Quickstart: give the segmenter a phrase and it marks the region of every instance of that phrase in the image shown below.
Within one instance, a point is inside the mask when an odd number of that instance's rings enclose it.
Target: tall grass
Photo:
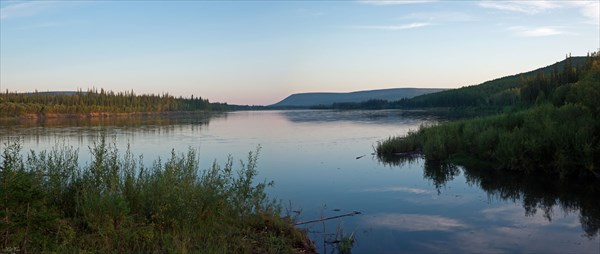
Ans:
[[[259,149],[249,153],[246,161],[240,163],[238,169],[234,169],[234,159],[230,157],[223,166],[215,163],[208,169],[200,171],[196,149],[179,154],[172,150],[171,156],[165,160],[158,159],[149,167],[143,165],[141,158],[137,159],[129,149],[122,153],[102,137],[89,148],[93,159],[84,167],[78,165],[78,151],[70,147],[56,147],[50,151],[31,152],[25,157],[21,155],[22,147],[18,141],[4,145],[0,171],[0,251],[42,252],[92,252],[181,253],[196,252],[223,253],[227,252],[240,253],[256,252],[263,253],[293,253],[302,250],[314,251],[305,233],[294,228],[291,219],[281,217],[281,205],[269,199],[264,190],[273,183],[255,181]]]
[[[390,137],[387,139],[382,141],[378,141],[376,147],[376,151],[377,155],[381,156],[392,155],[397,155],[414,153],[417,151],[419,151],[422,146],[423,141],[419,135],[420,130],[422,130],[423,126],[419,131],[409,131],[405,136],[397,137]]]
[[[465,120],[426,127],[421,127],[418,131],[409,133],[403,137],[392,138],[380,142],[376,148],[381,159],[392,154],[414,152],[424,154],[426,159],[435,160],[443,160],[466,156],[493,163],[497,168],[527,172],[540,171],[558,175],[562,177],[571,175],[590,176],[599,172],[600,159],[600,148],[598,132],[600,125],[597,115],[591,112],[589,108],[576,104],[570,104],[558,107],[549,104],[545,104],[520,112],[503,114],[495,116]]]

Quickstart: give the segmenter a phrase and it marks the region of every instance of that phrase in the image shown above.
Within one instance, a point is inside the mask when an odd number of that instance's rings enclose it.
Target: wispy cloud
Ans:
[[[417,22],[419,23],[415,23],[396,25],[373,25],[357,26],[353,26],[352,28],[357,29],[361,29],[380,30],[391,30],[389,31],[402,30],[411,29],[428,26],[432,25],[433,24],[429,23]]]
[[[450,231],[461,228],[466,228],[467,225],[455,219],[434,215],[407,214],[389,213],[385,213],[381,214],[375,214],[374,216],[363,219],[364,225],[368,227],[380,227],[403,231]]]
[[[52,8],[59,2],[53,1],[32,1],[30,2],[18,2],[14,4],[7,5],[1,8],[0,9],[0,20],[10,19],[14,18],[32,16]]]
[[[547,12],[552,10],[569,9],[578,9],[583,18],[587,19],[587,23],[600,25],[600,1],[596,0],[583,0],[561,1],[483,1],[478,3],[478,6],[489,9],[494,9],[503,11],[523,13],[531,15]]]
[[[323,16],[325,14],[324,12],[307,9],[301,8],[299,9],[297,9],[296,12],[297,13],[301,15],[310,16],[315,16],[313,17],[319,16]]]
[[[568,1],[564,3],[564,4],[568,6],[573,6],[571,7],[579,8],[580,14],[587,19],[587,23],[594,24],[600,26],[600,1]]]
[[[524,37],[540,37],[551,36],[565,34],[567,33],[558,27],[536,27],[512,26],[514,27],[509,27],[508,29],[513,32],[514,35]]]
[[[424,3],[435,2],[435,0],[359,0],[358,2],[365,4],[380,5],[392,5],[411,4],[417,4]]]
[[[484,8],[500,10],[505,11],[518,12],[530,14],[534,14],[546,11],[547,10],[558,8],[561,7],[556,2],[552,1],[483,1],[478,3],[478,5]]]
[[[464,12],[448,11],[430,11],[428,12],[415,12],[401,17],[400,19],[406,19],[427,21],[434,22],[463,22],[472,21],[476,18],[469,14]]]
[[[42,23],[38,23],[24,26],[17,28],[21,30],[38,29],[53,28],[67,26],[72,24],[72,22],[40,22]]]

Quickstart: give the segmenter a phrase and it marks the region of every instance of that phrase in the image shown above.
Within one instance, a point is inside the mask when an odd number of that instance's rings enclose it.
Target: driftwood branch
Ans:
[[[358,215],[356,214],[361,214],[361,212],[355,211],[353,211],[353,212],[345,214],[329,217],[313,220],[301,222],[296,223],[293,225],[300,225],[312,223],[320,222],[333,219],[344,217]]]

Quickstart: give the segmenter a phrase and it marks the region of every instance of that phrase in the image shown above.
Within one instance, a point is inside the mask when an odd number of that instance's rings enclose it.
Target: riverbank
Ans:
[[[600,123],[594,110],[580,105],[567,105],[559,107],[548,104],[544,104],[531,109],[515,113],[507,113],[495,116],[464,120],[431,126],[426,126],[400,137],[393,137],[379,142],[376,148],[377,154],[382,157],[406,153],[422,153],[429,160],[447,160],[460,156],[466,156],[490,163],[494,167],[498,169],[528,172],[542,171],[548,174],[555,174],[561,177],[575,176],[592,177],[599,172],[600,147],[598,134],[600,129]]]
[[[116,92],[92,89],[87,91],[65,92],[18,93],[14,92],[0,93],[0,118],[9,117],[27,117],[31,118],[50,117],[106,117],[111,115],[159,113],[168,112],[221,111],[226,111],[239,106],[210,102],[206,99],[192,95],[188,98],[177,97],[167,94],[156,95],[152,94],[137,95],[133,91],[127,92]]]
[[[561,177],[595,177],[600,175],[600,100],[600,55],[594,52],[579,68],[566,68],[561,71],[556,70],[552,75],[540,75],[527,79],[523,79],[519,85],[519,101],[514,105],[524,105],[522,109],[491,116],[451,122],[430,126],[424,126],[401,137],[393,137],[379,142],[376,149],[379,156],[388,156],[399,153],[423,153],[428,160],[447,160],[459,156],[466,156],[491,163],[497,169],[527,172],[540,172]]]
[[[197,152],[191,149],[185,153],[179,154],[173,151],[170,158],[163,161],[159,159],[148,168],[128,150],[122,153],[101,138],[90,149],[92,161],[84,167],[78,165],[78,151],[68,147],[55,148],[51,151],[31,152],[24,159],[18,142],[5,145],[2,156],[0,176],[0,217],[3,222],[0,234],[0,250],[11,250],[17,252],[108,252],[145,253],[164,252],[187,253],[192,252],[225,253],[315,253],[315,249],[305,231],[295,228],[292,217],[283,215],[281,205],[268,197],[265,191],[272,183],[255,181],[258,151],[249,154],[247,160],[237,168],[231,158],[223,165],[214,164],[208,169],[200,171]]]
[[[164,116],[182,116],[199,115],[206,114],[215,113],[215,111],[200,110],[196,111],[174,111],[152,112],[101,112],[79,113],[53,113],[35,114],[31,113],[8,117],[4,117],[0,119],[5,120],[35,120],[58,119],[80,119],[103,118],[126,117],[141,117]]]

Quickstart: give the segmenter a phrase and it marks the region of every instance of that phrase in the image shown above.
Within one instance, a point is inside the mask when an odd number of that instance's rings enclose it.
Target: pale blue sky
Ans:
[[[201,96],[210,100],[238,104],[272,104],[295,92],[330,91],[337,92],[399,87],[452,88],[477,84],[484,81],[545,66],[564,59],[565,54],[584,55],[600,48],[600,1],[307,1],[47,1],[2,1],[0,7],[0,90],[19,91],[75,90],[93,87],[116,91],[133,90],[137,93],[168,93],[178,96]]]

